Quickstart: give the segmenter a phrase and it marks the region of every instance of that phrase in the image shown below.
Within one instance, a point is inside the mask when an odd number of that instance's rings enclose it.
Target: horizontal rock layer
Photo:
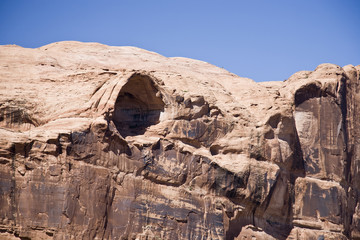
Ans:
[[[0,46],[0,239],[281,239],[360,239],[360,125],[360,87],[360,66],[346,66],[342,68],[331,64],[322,64],[313,71],[297,72],[286,81],[258,83],[238,76],[204,62],[182,58],[167,58],[155,53],[132,47],[111,47],[95,43],[60,42],[29,50],[18,46]]]

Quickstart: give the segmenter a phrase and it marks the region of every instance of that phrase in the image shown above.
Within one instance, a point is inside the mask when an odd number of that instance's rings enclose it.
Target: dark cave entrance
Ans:
[[[115,103],[115,108],[113,116],[113,120],[118,130],[123,137],[129,136],[142,135],[146,130],[146,128],[159,122],[160,113],[164,111],[164,103],[161,98],[157,94],[158,91],[155,87],[152,80],[148,76],[139,74],[134,74],[122,88]]]

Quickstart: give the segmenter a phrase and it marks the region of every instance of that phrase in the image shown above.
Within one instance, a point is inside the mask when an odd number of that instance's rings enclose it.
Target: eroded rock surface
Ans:
[[[17,46],[0,46],[0,239],[9,239],[360,239],[360,105],[360,67],[323,64],[313,71],[298,72],[283,82],[256,83],[249,79],[242,78],[204,62],[182,58],[167,58],[155,53],[131,47],[111,47],[95,43],[61,42],[34,49],[27,49]]]

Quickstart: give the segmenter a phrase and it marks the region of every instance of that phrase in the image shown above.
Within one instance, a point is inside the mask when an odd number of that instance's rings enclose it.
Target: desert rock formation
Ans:
[[[204,62],[183,58],[167,58],[155,53],[132,47],[112,47],[96,43],[58,42],[35,49],[28,49],[13,45],[0,46],[0,239],[338,239],[360,239],[360,66],[341,67],[331,64],[322,64],[313,71],[298,72],[285,81],[256,83]]]

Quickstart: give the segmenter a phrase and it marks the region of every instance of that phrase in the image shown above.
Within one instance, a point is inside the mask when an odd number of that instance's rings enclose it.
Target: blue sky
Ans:
[[[250,0],[246,1],[184,0],[119,0],[115,1],[109,0],[96,1],[90,0],[0,0],[0,44],[16,44],[21,46],[35,48],[55,41],[72,40],[100,43],[117,46],[134,46],[157,52],[168,57],[179,56],[202,60],[224,68],[240,76],[252,78],[256,81],[266,81],[285,80],[292,74],[301,70],[312,70],[321,63],[329,62],[343,66],[349,64],[360,65],[360,1],[356,0]]]

